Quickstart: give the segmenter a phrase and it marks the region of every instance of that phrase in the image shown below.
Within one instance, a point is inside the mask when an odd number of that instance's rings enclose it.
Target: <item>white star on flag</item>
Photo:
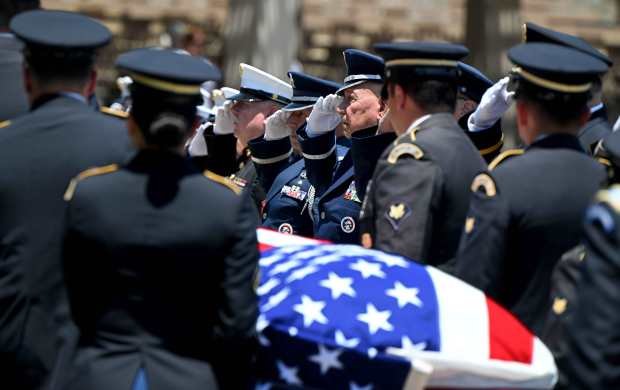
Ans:
[[[256,291],[259,296],[261,296],[270,292],[273,288],[277,287],[280,283],[277,279],[273,278],[274,279],[267,279],[269,280],[265,283],[259,286]]]
[[[321,344],[318,345],[319,349],[318,354],[310,356],[309,360],[319,365],[321,374],[326,374],[331,368],[338,369],[343,369],[342,363],[338,359],[340,355],[343,351],[338,349],[332,351],[328,349]]]
[[[416,344],[412,342],[408,336],[402,336],[401,341],[401,348],[392,347],[388,347],[385,351],[389,354],[399,356],[407,359],[412,360],[416,357],[417,353],[426,349],[427,345],[424,341]]]
[[[378,330],[391,331],[393,330],[393,326],[389,323],[388,319],[390,318],[391,314],[390,310],[382,311],[378,311],[376,307],[372,304],[368,302],[366,309],[366,313],[359,314],[356,318],[360,321],[366,323],[369,329],[369,333],[372,335],[378,332]]]
[[[402,308],[408,304],[411,304],[418,307],[422,307],[423,305],[422,301],[418,298],[419,288],[409,288],[403,285],[400,281],[396,281],[393,288],[386,291],[386,295],[395,298],[398,302],[399,308]]]
[[[343,295],[347,295],[351,297],[355,297],[355,291],[351,286],[353,282],[353,278],[343,278],[332,272],[328,273],[328,279],[322,280],[319,284],[323,287],[328,288],[331,292],[332,299],[336,299]]]
[[[291,273],[291,274],[286,280],[287,284],[288,283],[298,280],[302,280],[307,276],[319,270],[316,267],[312,266],[306,266],[308,267],[301,268]]]
[[[295,260],[291,260],[277,265],[273,268],[269,274],[269,276],[274,276],[278,274],[287,272],[296,267],[302,265],[301,261]]]
[[[290,367],[286,366],[283,362],[278,360],[276,363],[279,373],[280,378],[290,385],[302,385],[302,381],[299,379],[298,374],[299,369],[295,367]]]
[[[376,263],[369,262],[362,259],[358,259],[358,261],[350,266],[350,269],[360,272],[360,273],[364,279],[368,279],[369,277],[374,276],[380,278],[385,278],[385,273],[381,269],[381,265]]]
[[[356,382],[351,382],[349,383],[350,387],[350,390],[372,390],[373,388],[374,387],[370,384],[366,386],[360,386],[355,383]]]
[[[339,345],[348,348],[355,348],[360,343],[360,339],[356,338],[346,339],[343,332],[341,330],[337,330],[335,333],[335,342]]]
[[[322,324],[327,324],[328,320],[323,314],[322,311],[326,304],[325,302],[317,301],[313,301],[308,295],[303,295],[301,298],[301,303],[293,306],[294,311],[295,311],[303,316],[304,327],[310,327],[314,321]]]
[[[262,308],[263,312],[269,311],[278,305],[287,298],[290,293],[290,289],[287,287],[282,290],[276,294],[270,296],[266,304],[264,304]]]

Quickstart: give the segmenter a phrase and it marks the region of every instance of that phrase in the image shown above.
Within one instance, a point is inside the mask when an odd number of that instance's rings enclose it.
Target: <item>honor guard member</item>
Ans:
[[[563,324],[563,338],[560,342],[559,353],[555,356],[559,371],[559,381],[556,388],[561,390],[572,389],[593,389],[597,390],[617,388],[620,378],[618,363],[620,356],[619,342],[620,338],[620,316],[617,309],[620,304],[620,186],[616,185],[598,193],[595,204],[588,209],[585,220],[583,244],[587,255],[581,264],[574,299],[555,300],[553,310],[564,311],[568,308],[573,312]]]
[[[219,175],[227,177],[234,174],[239,170],[239,166],[236,151],[237,140],[234,134],[234,120],[231,110],[233,101],[229,100],[232,96],[237,95],[240,91],[227,87],[211,91],[209,99],[213,98],[214,107],[208,108],[204,104],[197,107],[198,113],[204,122],[200,125],[188,146],[188,153],[193,163],[201,170],[209,170]],[[207,99],[204,94],[202,99]]]
[[[480,71],[474,67],[462,62],[459,62],[458,88],[457,101],[455,112],[455,117],[459,124],[477,148],[486,162],[489,163],[499,154],[503,145],[503,141],[504,137],[501,126],[501,118],[483,127],[473,126],[470,129],[468,124],[470,116],[475,112],[483,97],[486,91],[493,87],[493,82],[489,79]]]
[[[297,139],[296,130],[304,124],[314,105],[318,99],[335,93],[342,85],[298,72],[289,72],[290,81],[293,88],[293,95],[290,103],[280,111],[284,114],[277,113],[268,119],[265,136],[263,140],[256,142],[251,140],[250,147],[254,156],[260,152],[265,154],[262,164],[256,164],[257,170],[270,163],[277,163],[280,159],[287,158],[293,163],[276,177],[267,194],[265,206],[263,212],[263,226],[284,233],[308,236],[313,236],[313,226],[308,207],[308,195],[310,187],[303,159],[296,157],[296,161],[287,156],[298,156],[302,151],[295,152]],[[281,155],[284,148],[278,144],[288,144],[289,151]],[[276,117],[280,123],[274,127],[272,122]],[[271,155],[267,154],[273,144]]]
[[[242,156],[248,156],[246,161],[232,177],[234,182],[243,188],[249,188],[259,211],[262,209],[268,188],[264,188],[260,183],[266,181],[272,181],[278,173],[288,166],[288,162],[285,158],[263,170],[260,173],[270,178],[259,178],[254,164],[263,162],[264,157],[261,153],[253,156],[247,147],[250,140],[261,137],[265,134],[265,122],[270,116],[289,103],[292,96],[292,87],[287,83],[270,74],[249,65],[240,63],[241,75],[240,93],[231,97],[234,103],[230,109],[235,118],[234,133],[237,138],[237,144]],[[281,154],[288,153],[289,149],[283,144]]]
[[[514,313],[521,321],[537,334],[542,333],[550,292],[551,274],[554,267],[564,253],[578,244],[584,213],[591,199],[607,178],[604,167],[586,154],[577,137],[579,130],[587,120],[589,113],[587,105],[592,80],[608,69],[604,62],[574,49],[547,43],[527,43],[509,49],[508,57],[515,65],[511,77],[515,92],[517,121],[520,138],[528,146],[524,152],[505,152],[489,165],[490,172],[478,175],[471,184],[472,197],[463,235],[457,256],[456,275],[481,290]]]
[[[97,51],[112,39],[109,30],[100,23],[88,17],[68,12],[35,10],[22,13],[13,18],[10,25],[12,31],[24,44],[25,82],[31,104],[30,112],[14,120],[0,132],[0,152],[3,162],[0,168],[0,240],[3,246],[0,276],[0,332],[0,389],[30,389],[43,387],[56,358],[59,346],[63,345],[71,329],[66,324],[68,312],[62,278],[60,255],[60,238],[65,210],[62,194],[71,178],[88,167],[124,161],[129,152],[129,140],[121,122],[93,111],[87,104],[87,98],[95,90],[96,74],[94,66]]]
[[[22,51],[23,45],[9,30],[9,22],[11,18],[20,13],[30,10],[39,8],[41,3],[37,0],[8,0],[3,2],[3,6],[0,10],[0,84],[2,87],[2,94],[0,94],[0,128],[8,125],[11,119],[28,112],[29,104],[28,97],[24,86],[23,67],[23,56]]]
[[[149,389],[249,389],[249,372],[254,347],[257,300],[253,285],[259,257],[256,234],[257,219],[247,192],[243,194],[223,178],[209,172],[200,172],[185,158],[184,145],[193,132],[201,82],[220,79],[220,71],[204,59],[165,49],[139,49],[120,55],[116,65],[129,72],[134,80],[131,90],[133,105],[127,127],[139,152],[126,164],[105,166],[84,171],[69,185],[64,197],[68,205],[64,245],[65,278],[73,318],[80,331],[80,341],[69,365],[58,371],[58,388],[66,390],[129,389],[139,383]]]
[[[422,42],[379,43],[374,47],[386,60],[386,84],[391,121],[399,137],[383,154],[377,165],[362,209],[362,242],[364,246],[395,253],[432,265],[440,265],[452,258],[456,250],[469,202],[468,197],[471,180],[485,167],[483,158],[454,119],[457,91],[458,61],[469,53],[464,46],[446,43]]]
[[[359,243],[358,218],[364,190],[379,155],[395,137],[392,133],[377,134],[378,123],[385,113],[385,107],[380,98],[383,81],[384,64],[380,57],[355,49],[348,49],[343,52],[347,70],[344,85],[337,91],[338,95],[331,95],[319,99],[315,104],[305,126],[298,130],[309,181],[312,185],[308,198],[308,205],[313,220],[315,237],[338,243]],[[351,139],[351,150],[344,150],[337,145],[336,130],[342,121],[345,136]]]

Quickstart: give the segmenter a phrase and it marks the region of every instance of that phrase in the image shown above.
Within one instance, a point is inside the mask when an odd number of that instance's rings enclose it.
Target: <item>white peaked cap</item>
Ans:
[[[242,95],[245,91],[250,94],[257,94],[256,98],[270,99],[284,104],[288,104],[288,100],[292,99],[293,91],[291,85],[270,74],[250,65],[243,63],[240,64],[241,80],[240,84]]]

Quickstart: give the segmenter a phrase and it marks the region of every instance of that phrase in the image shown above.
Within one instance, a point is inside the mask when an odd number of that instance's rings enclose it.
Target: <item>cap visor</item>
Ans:
[[[281,109],[288,112],[304,110],[304,109],[313,107],[313,103],[310,104],[306,103],[290,103]]]
[[[360,80],[353,82],[349,84],[346,84],[335,92],[337,93],[335,94],[340,95],[344,91],[347,89],[360,85],[367,82],[371,81],[372,80],[363,79],[365,80]]]
[[[248,93],[244,92],[239,92],[239,93],[232,96],[227,99],[227,100],[238,101],[247,101],[264,100],[266,99],[264,99]]]

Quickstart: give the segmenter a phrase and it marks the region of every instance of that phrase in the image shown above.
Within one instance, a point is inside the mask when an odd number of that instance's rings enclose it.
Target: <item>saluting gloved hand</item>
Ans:
[[[192,157],[207,156],[208,152],[206,142],[204,135],[205,130],[208,126],[213,125],[209,122],[207,122],[201,125],[200,125],[190,143],[188,149],[188,154]]]
[[[268,141],[274,140],[278,140],[286,137],[290,135],[290,130],[287,125],[287,121],[291,113],[283,110],[279,110],[270,116],[265,120],[265,130],[264,139]]]
[[[509,81],[509,77],[504,77],[487,90],[483,95],[479,104],[475,112],[469,117],[468,124],[468,129],[473,132],[487,129],[493,126],[496,121],[500,119],[509,108],[513,101],[514,92],[508,92],[507,88]]]
[[[312,111],[308,117],[306,131],[307,135],[312,138],[326,133],[336,128],[342,119],[340,114],[336,110],[338,106],[342,103],[343,99],[342,97],[334,94],[327,95],[329,96],[319,98],[314,105]]]
[[[234,116],[231,110],[233,102],[231,101],[227,101],[220,107],[216,107],[215,118],[215,122],[214,126],[213,133],[217,135],[225,135],[232,134],[234,130]]]

